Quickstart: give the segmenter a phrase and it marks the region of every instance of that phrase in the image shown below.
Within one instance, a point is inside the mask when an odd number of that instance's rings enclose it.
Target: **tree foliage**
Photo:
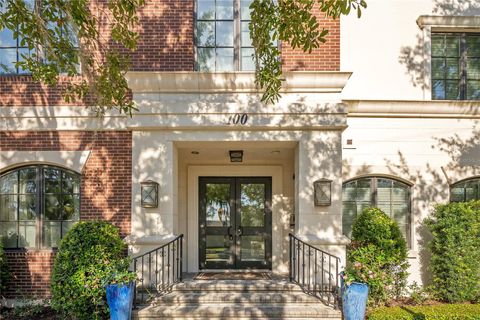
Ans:
[[[298,48],[309,53],[327,41],[328,29],[322,27],[313,9],[318,9],[327,17],[336,19],[343,15],[347,15],[353,10],[357,12],[357,16],[360,17],[363,9],[367,7],[366,1],[361,0],[254,0],[250,7],[252,11],[251,15],[250,32],[255,51],[256,71],[256,84],[265,91],[262,100],[268,102],[274,102],[279,99],[282,80],[282,70],[280,56],[281,52],[277,44],[278,40],[288,42],[294,50]]]
[[[110,0],[106,2],[83,0],[0,0],[0,30],[6,28],[12,30],[14,39],[19,41],[20,46],[29,48],[30,54],[20,52],[21,58],[17,66],[24,70],[30,70],[34,79],[50,85],[56,85],[63,74],[72,77],[82,75],[77,79],[71,79],[65,96],[66,100],[89,98],[91,105],[95,106],[97,113],[101,114],[110,109],[116,109],[121,113],[131,114],[136,107],[129,98],[128,86],[125,76],[129,66],[128,54],[122,54],[122,49],[135,50],[138,36],[133,27],[138,23],[137,11],[145,0]],[[100,26],[106,22],[112,33],[105,34]],[[94,15],[93,10],[99,13]]]
[[[20,52],[21,58],[16,65],[24,70],[30,70],[34,79],[50,85],[56,85],[62,75],[67,75],[76,79],[70,79],[65,96],[67,101],[89,97],[88,104],[94,107],[99,116],[112,108],[129,115],[137,109],[129,96],[128,84],[125,77],[129,67],[129,51],[135,51],[139,34],[134,30],[139,21],[137,13],[146,0],[109,0],[103,1],[81,0],[0,0],[0,30],[7,28],[13,30],[14,39],[18,40],[21,46],[28,47],[30,54]],[[327,16],[335,19],[348,14],[354,9],[359,17],[366,6],[365,0],[253,0],[250,28],[250,33],[255,50],[256,72],[256,84],[264,93],[262,100],[268,102],[278,101],[282,80],[279,41],[287,41],[294,49],[298,48],[309,53],[327,40],[328,30],[322,27],[313,9],[318,9]],[[111,32],[104,32],[105,22]]]
[[[424,221],[432,235],[432,239],[428,246],[431,253],[430,269],[432,274],[433,281],[431,289],[437,298],[448,302],[480,301],[480,200],[463,203],[453,203],[436,206],[431,216]]]

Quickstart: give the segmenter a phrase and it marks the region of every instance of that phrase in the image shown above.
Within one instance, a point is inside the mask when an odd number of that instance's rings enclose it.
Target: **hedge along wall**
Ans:
[[[425,220],[426,225],[432,234],[433,238],[429,245],[431,256],[430,268],[433,278],[433,287],[434,293],[438,299],[448,302],[480,301],[480,201],[474,201],[463,203],[454,203],[436,206],[431,217]]]
[[[81,220],[107,220],[120,229],[120,234],[123,238],[130,233],[131,213],[131,152],[132,146],[131,132],[127,131],[57,131],[13,132],[0,132],[0,151],[79,151],[90,150],[91,152],[81,174]],[[51,250],[7,250],[6,255],[12,278],[7,283],[8,288],[6,292],[6,297],[36,297],[41,298],[50,296],[50,279],[55,252]]]

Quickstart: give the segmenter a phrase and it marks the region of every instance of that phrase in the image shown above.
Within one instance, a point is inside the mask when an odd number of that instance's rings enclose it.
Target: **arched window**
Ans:
[[[464,202],[472,200],[480,200],[480,178],[473,178],[453,184],[450,189],[450,202]]]
[[[80,175],[71,171],[51,166],[38,165],[18,168],[0,175],[0,235],[5,248],[44,248],[57,247],[60,240],[70,228],[80,217]]]
[[[410,186],[399,181],[382,177],[367,177],[353,180],[343,184],[342,212],[343,234],[350,237],[353,222],[357,215],[361,213],[366,207],[377,207],[396,220],[407,242],[409,242],[410,206]]]

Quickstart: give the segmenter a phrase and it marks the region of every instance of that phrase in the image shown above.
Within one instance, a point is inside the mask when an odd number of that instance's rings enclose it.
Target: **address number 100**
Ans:
[[[228,125],[245,125],[248,121],[248,115],[245,113],[241,114],[237,113],[233,115],[231,115],[229,116],[227,122]]]

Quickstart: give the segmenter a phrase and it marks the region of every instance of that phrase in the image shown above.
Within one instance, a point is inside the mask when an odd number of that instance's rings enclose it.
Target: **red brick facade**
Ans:
[[[19,75],[13,76],[10,75],[6,76],[0,76],[0,107],[17,106],[38,106],[61,105],[85,105],[85,103],[81,101],[75,101],[68,103],[64,100],[63,95],[66,85],[66,78],[61,78],[57,86],[54,87],[39,83],[34,81],[32,77],[28,75]]]
[[[6,252],[6,255],[9,266],[11,277],[9,282],[7,285],[8,290],[5,297],[27,298],[31,297],[40,298],[44,298],[50,296],[50,279],[55,253],[50,250],[43,250],[41,251],[28,251]]]
[[[322,13],[318,12],[317,15],[321,26],[329,30],[329,32],[326,38],[327,41],[318,48],[314,50],[309,54],[304,52],[300,49],[293,50],[288,43],[281,43],[282,65],[283,71],[340,71],[340,19],[335,20],[325,17]]]
[[[80,131],[54,131],[12,132],[0,132],[0,151],[13,151],[90,150],[91,154],[82,172],[82,185],[81,220],[103,219],[109,221],[120,228],[122,236],[129,234],[131,219],[131,188],[132,134],[127,131],[104,132]],[[194,33],[194,0],[149,0],[141,10],[138,28],[140,35],[137,51],[131,57],[133,71],[193,71],[195,62]],[[54,253],[48,250],[6,252],[13,278],[9,285],[8,296],[27,296],[44,297],[49,295],[50,275]],[[61,79],[58,87],[50,87],[37,83],[28,74],[17,76],[0,76],[0,107],[67,105],[63,98],[63,91],[66,79]],[[299,50],[293,50],[287,43],[282,44],[282,59],[284,71],[339,71],[340,61],[340,20],[323,19],[321,23],[330,30],[327,43],[310,54],[306,54]],[[93,14],[99,14],[99,7],[106,4],[106,0],[98,0],[92,7]],[[102,22],[102,35],[108,39],[109,31]],[[83,106],[87,103],[79,101],[69,105]]]
[[[90,155],[81,173],[81,220],[106,220],[119,227],[122,237],[130,234],[131,210],[131,181],[132,145],[131,132],[126,131],[98,132],[89,131],[81,132],[60,131],[56,132],[0,132],[0,151],[51,151],[55,150],[68,151],[76,151],[91,150]],[[12,282],[8,284],[9,295],[42,297],[49,293],[51,264],[53,257],[52,251],[42,251],[31,250],[27,252],[7,252],[7,257],[13,276]]]
[[[137,30],[140,34],[137,50],[131,57],[131,71],[193,71],[195,62],[194,37],[194,14],[195,0],[149,0],[139,12],[140,21]],[[322,14],[318,13],[322,25],[329,29],[328,41],[310,54],[305,53],[301,50],[292,50],[288,43],[281,43],[282,60],[284,71],[338,71],[340,67],[340,20],[325,19]],[[67,105],[63,98],[64,79],[60,81],[60,85],[54,88],[35,83],[31,77],[23,75],[24,76],[8,76],[0,77],[0,106],[30,106]],[[100,20],[101,33],[104,38],[108,39],[109,30],[106,23],[107,18],[102,16]],[[98,0],[92,7],[92,13],[99,15],[103,10],[97,8],[106,5],[106,0]],[[69,103],[71,105],[85,105],[81,101]]]
[[[133,71],[193,71],[195,59],[194,54],[194,0],[148,0],[140,12],[140,25],[138,29],[140,35],[137,50],[131,57]]]

